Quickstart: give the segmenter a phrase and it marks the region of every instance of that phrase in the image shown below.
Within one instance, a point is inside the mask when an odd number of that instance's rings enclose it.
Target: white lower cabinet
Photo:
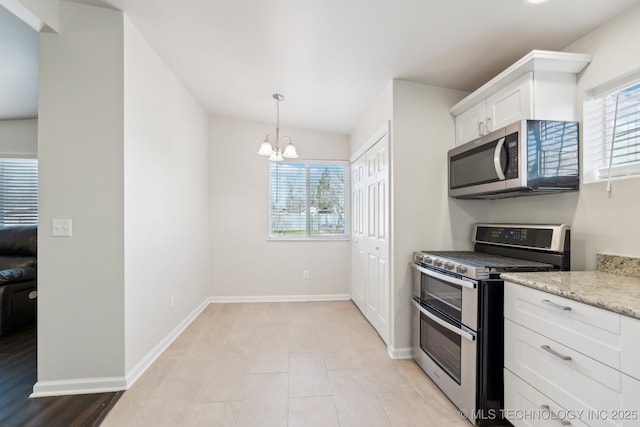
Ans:
[[[640,381],[622,370],[620,360],[625,360],[622,343],[632,337],[624,336],[625,328],[620,328],[624,316],[540,291],[505,282],[504,356],[505,378],[505,414],[515,426],[551,425],[624,426],[640,426]],[[550,415],[549,411],[557,415],[547,419]],[[637,334],[633,339],[637,345]]]
[[[640,381],[640,319],[632,318],[625,316],[621,316],[622,318],[621,326],[622,332],[622,340],[621,371]],[[637,396],[637,400],[640,401],[640,392]]]
[[[623,398],[623,402],[622,407],[625,409],[618,414],[622,421],[622,427],[634,427],[640,425],[640,380],[629,376],[623,373],[622,380],[622,387],[624,391]]]

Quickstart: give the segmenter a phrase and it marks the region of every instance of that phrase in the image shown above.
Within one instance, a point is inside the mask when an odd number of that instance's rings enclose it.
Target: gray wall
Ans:
[[[124,109],[123,86],[123,18],[120,12],[62,2],[60,13],[62,32],[58,34],[40,33],[39,121],[38,142],[40,185],[40,221],[38,241],[39,268],[38,329],[38,381],[33,392],[45,393],[64,389],[66,380],[90,379],[107,387],[122,378],[124,371],[124,155],[123,144]],[[51,237],[51,221],[55,218],[73,219],[73,237]]]
[[[35,395],[96,392],[126,388],[206,304],[209,294],[208,185],[208,117],[120,11],[62,2],[60,10],[61,34],[41,33],[40,96],[38,149],[40,161],[39,294],[38,311],[38,381],[34,388]],[[50,237],[53,218],[73,219],[73,237]]]
[[[288,299],[343,298],[349,294],[350,266],[350,242],[346,240],[306,241],[288,241],[268,240],[269,228],[269,160],[256,154],[260,144],[267,134],[274,132],[275,124],[216,117],[211,117],[209,130],[209,163],[210,179],[209,186],[211,257],[209,262],[212,269],[211,295],[216,300],[255,300]],[[301,159],[348,160],[348,137],[344,135],[282,127],[281,134],[290,136],[295,144]],[[305,270],[309,271],[309,279],[302,278]]]
[[[38,123],[37,119],[24,119],[22,120],[4,120],[0,121],[0,154],[37,156],[37,139]]]

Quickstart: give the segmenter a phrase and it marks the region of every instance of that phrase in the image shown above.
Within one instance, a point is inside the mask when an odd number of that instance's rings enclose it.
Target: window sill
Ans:
[[[628,180],[631,179],[640,179],[640,173],[636,173],[638,174],[634,174],[618,175],[619,176],[613,175],[611,178],[611,182]],[[608,176],[599,177],[589,179],[585,177],[582,184],[584,185],[597,184],[601,183],[606,184],[608,181]]]
[[[628,164],[630,165],[618,166],[611,167],[611,181],[640,178],[640,164]],[[602,167],[597,169],[591,168],[585,168],[585,172],[582,181],[583,184],[587,184],[600,183],[609,181],[609,167]]]
[[[302,237],[298,238],[288,237],[268,237],[266,242],[325,242],[348,241],[352,240],[350,236],[338,236],[334,237]]]

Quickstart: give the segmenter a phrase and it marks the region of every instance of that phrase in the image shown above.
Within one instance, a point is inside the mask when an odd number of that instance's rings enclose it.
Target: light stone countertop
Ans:
[[[599,271],[563,271],[561,272],[502,273],[500,277],[504,280],[591,305],[634,318],[640,319],[640,278]]]

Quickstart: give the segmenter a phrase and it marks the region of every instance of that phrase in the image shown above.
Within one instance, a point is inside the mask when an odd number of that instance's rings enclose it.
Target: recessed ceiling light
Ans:
[[[522,4],[526,6],[534,6],[551,1],[549,0],[522,0]]]

